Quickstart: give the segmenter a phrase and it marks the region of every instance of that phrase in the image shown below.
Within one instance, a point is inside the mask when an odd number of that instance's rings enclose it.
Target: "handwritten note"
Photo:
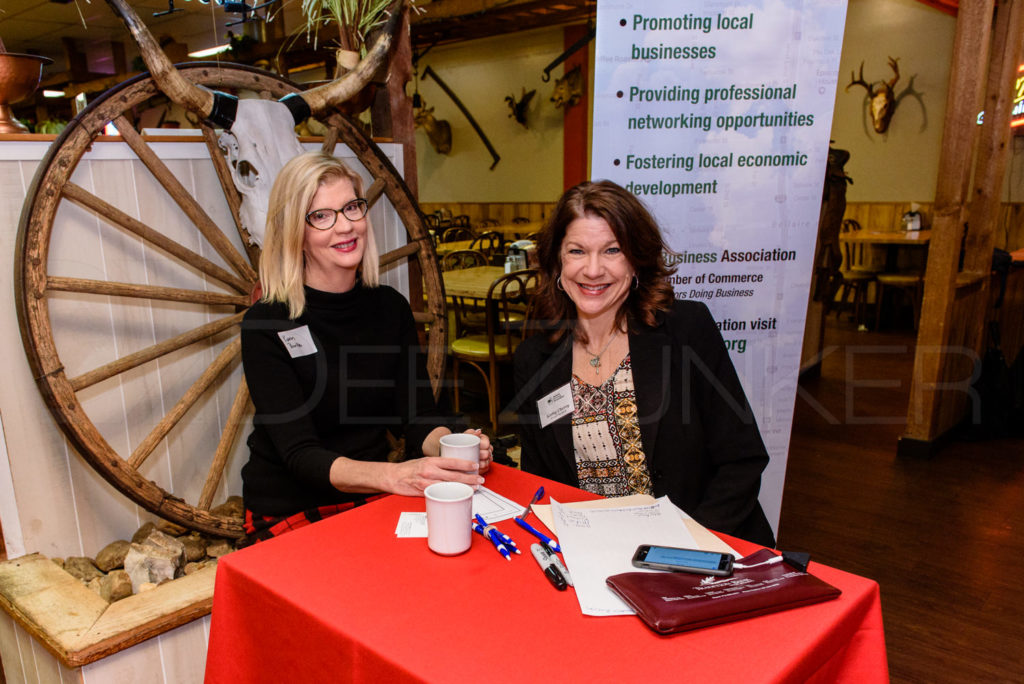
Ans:
[[[304,325],[294,329],[277,333],[288,352],[291,358],[297,358],[314,354],[318,351],[310,333],[308,326]]]

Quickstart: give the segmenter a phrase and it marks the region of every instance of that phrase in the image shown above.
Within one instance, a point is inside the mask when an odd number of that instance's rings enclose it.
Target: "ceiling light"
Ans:
[[[65,91],[44,89],[42,92],[43,96],[47,98],[60,98],[65,96]]]
[[[199,58],[206,57],[222,53],[230,49],[231,47],[230,43],[217,46],[193,52],[188,53],[189,57]]]

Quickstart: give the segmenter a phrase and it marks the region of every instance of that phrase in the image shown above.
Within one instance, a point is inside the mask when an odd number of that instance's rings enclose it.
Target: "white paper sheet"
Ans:
[[[514,517],[522,512],[523,506],[481,485],[473,498],[473,513],[481,515],[487,523],[491,524]]]
[[[474,493],[472,505],[473,514],[480,514],[488,524],[491,524],[514,517],[522,511],[522,506],[493,491],[482,486]],[[401,512],[395,533],[398,538],[426,538],[428,531],[426,520],[426,514],[422,512]]]
[[[697,543],[693,548],[709,551],[723,552],[731,554],[737,558],[742,557],[737,551],[695,520],[683,510],[675,507],[690,533]],[[562,504],[574,508],[613,508],[651,504],[655,501],[653,496],[642,494],[619,497],[584,501]],[[551,535],[556,537],[551,509],[549,505],[534,504],[531,509],[538,519],[542,521]]]
[[[619,508],[579,509],[570,507],[551,500],[556,531],[566,564],[574,580],[574,588],[583,614],[597,616],[628,615],[634,612],[606,586],[605,580],[608,576],[625,572],[642,571],[630,565],[632,557],[639,544],[654,544],[695,549],[696,543],[676,509],[665,496],[652,504]]]

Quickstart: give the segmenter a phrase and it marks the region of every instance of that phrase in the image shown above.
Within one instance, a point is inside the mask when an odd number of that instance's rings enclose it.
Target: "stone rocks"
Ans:
[[[207,556],[207,547],[210,541],[203,538],[197,533],[192,534],[179,538],[185,548],[186,561],[190,563],[199,561]]]
[[[211,509],[210,514],[232,518],[240,520],[244,519],[244,508],[241,496],[231,496],[223,503]]]
[[[124,568],[130,577],[133,590],[138,591],[140,586],[147,583],[158,584],[163,581],[169,580],[181,575],[185,564],[185,546],[179,541],[154,528],[142,543],[132,543],[124,561]]]
[[[65,560],[64,567],[65,571],[83,582],[87,583],[95,578],[99,578],[103,574],[96,566],[91,558],[85,557],[69,557]]]
[[[132,585],[128,574],[123,570],[116,570],[108,574],[93,579],[88,583],[88,587],[108,602],[116,601],[126,597],[132,595]]]
[[[149,536],[152,531],[156,529],[156,524],[151,521],[144,524],[136,531],[131,540],[132,543],[142,543]]]
[[[164,534],[174,537],[179,537],[189,533],[188,529],[180,525],[162,519],[156,522],[156,528]]]
[[[131,595],[155,588],[159,583],[189,574],[216,563],[218,558],[236,549],[231,540],[213,539],[166,521],[146,522],[132,536],[131,541],[119,540],[110,543],[98,553],[95,560],[86,557],[52,558],[53,562],[62,567],[107,601],[116,601]],[[244,516],[241,497],[230,497],[225,502],[211,510],[214,514],[231,517],[241,521]]]
[[[215,540],[207,546],[206,552],[209,557],[216,559],[234,550],[233,544],[225,540]]]
[[[109,573],[110,571],[123,566],[125,557],[130,547],[130,542],[123,540],[117,540],[104,547],[97,555],[95,561],[96,566],[102,571]]]
[[[190,562],[186,564],[184,571],[184,575],[189,575],[211,565],[215,565],[218,561],[215,559],[211,559],[201,562]]]

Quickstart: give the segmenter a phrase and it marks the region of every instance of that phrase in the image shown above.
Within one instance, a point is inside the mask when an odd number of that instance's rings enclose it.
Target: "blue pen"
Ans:
[[[479,514],[475,514],[474,517],[482,529],[481,532],[491,540],[495,547],[507,560],[511,560],[509,550],[502,542],[496,529],[492,526],[487,524],[485,520]],[[518,553],[518,549],[515,551]]]
[[[521,553],[516,542],[506,535],[494,529],[503,544],[512,552],[520,555]],[[490,538],[485,529],[485,528],[475,521],[471,521],[471,525],[474,531],[487,538]]]
[[[505,545],[511,547],[511,550],[515,553],[521,553],[518,548],[518,546],[512,538],[505,534],[497,530],[495,530],[498,535],[503,541]]]
[[[511,561],[510,553],[498,537],[496,532],[493,528],[485,531],[490,533],[490,537],[496,548],[506,560]]]
[[[519,517],[526,518],[532,510],[532,505],[537,502],[543,497],[544,493],[544,487],[540,486],[524,510]]]
[[[499,543],[493,535],[483,527],[474,521],[472,525],[473,530],[478,533],[486,539],[491,542],[495,549],[504,556],[507,560],[511,560],[507,550],[503,546],[499,547]]]
[[[514,519],[517,524],[535,536],[547,545],[548,547],[557,552],[561,551],[557,541],[553,540],[534,528],[521,517],[515,517]]]

